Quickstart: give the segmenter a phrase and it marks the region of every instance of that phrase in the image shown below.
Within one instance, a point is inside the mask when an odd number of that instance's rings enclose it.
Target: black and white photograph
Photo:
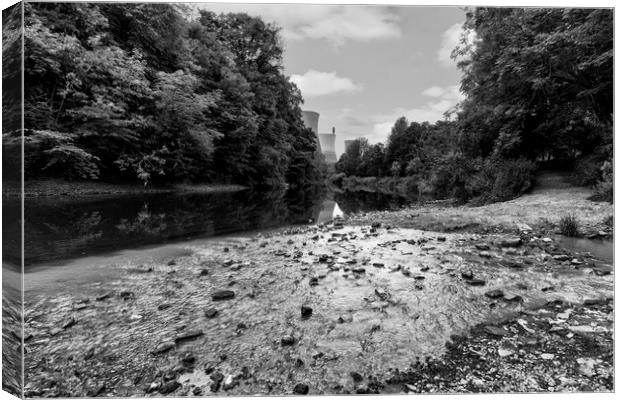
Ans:
[[[529,394],[596,395],[609,400],[615,391],[614,190],[614,2],[536,4],[283,2],[2,1],[2,388],[8,398],[192,397]]]

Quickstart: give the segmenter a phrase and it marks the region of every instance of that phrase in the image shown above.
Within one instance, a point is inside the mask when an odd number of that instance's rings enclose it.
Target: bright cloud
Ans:
[[[446,118],[445,113],[453,109],[458,103],[464,99],[464,95],[460,91],[458,85],[445,87],[433,86],[421,92],[427,96],[433,98],[422,106],[417,108],[408,109],[404,108],[399,108],[387,115],[378,116],[374,125],[373,132],[373,139],[384,142],[388,137],[395,122],[399,117],[404,116],[411,122],[428,122],[433,123]]]
[[[324,72],[316,71],[311,69],[302,75],[293,74],[290,79],[296,84],[305,98],[315,97],[339,93],[350,93],[362,90],[361,85],[357,84],[350,79],[345,77],[339,77],[336,72]]]
[[[401,37],[402,32],[398,23],[399,19],[396,13],[385,7],[321,5],[304,5],[303,9],[297,5],[270,4],[242,4],[206,3],[197,5],[198,7],[220,13],[227,12],[243,12],[253,15],[259,15],[269,22],[274,22],[281,27],[284,38],[291,41],[307,39],[325,39],[338,47],[348,41],[355,41],[364,42]]]
[[[466,39],[468,44],[473,44],[475,40],[475,32],[463,30],[462,23],[456,23],[447,29],[443,34],[441,44],[436,56],[441,65],[448,67],[455,66],[458,59],[454,61],[451,57],[451,53],[460,43],[462,34],[466,32]]]

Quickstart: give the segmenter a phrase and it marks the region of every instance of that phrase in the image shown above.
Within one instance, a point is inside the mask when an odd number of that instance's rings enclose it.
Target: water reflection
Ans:
[[[360,192],[331,194],[314,189],[303,192],[260,192],[245,191],[230,193],[159,194],[96,198],[30,198],[25,200],[25,266],[110,251],[192,238],[289,225],[325,222],[345,213],[396,208],[411,201],[405,199],[381,194]],[[9,240],[20,236],[19,213],[19,204],[17,200],[6,199],[3,203],[3,234],[5,239],[3,251],[7,261],[19,263],[20,247],[19,241]]]

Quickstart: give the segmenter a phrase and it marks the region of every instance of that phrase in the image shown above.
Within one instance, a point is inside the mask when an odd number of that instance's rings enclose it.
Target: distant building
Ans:
[[[337,160],[335,149],[335,126],[332,130],[332,133],[318,133],[318,121],[320,114],[313,111],[302,111],[302,117],[305,125],[314,132],[318,140],[319,149],[324,156],[327,164],[335,164]]]
[[[344,145],[345,151],[346,153],[349,148],[355,141],[354,139],[350,139],[348,140],[344,140]]]

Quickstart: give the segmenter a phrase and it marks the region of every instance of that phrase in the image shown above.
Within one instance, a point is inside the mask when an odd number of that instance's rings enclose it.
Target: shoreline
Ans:
[[[169,186],[159,186],[147,187],[137,184],[116,184],[100,182],[70,182],[59,180],[50,180],[38,181],[27,181],[24,186],[24,194],[25,198],[41,198],[90,197],[124,195],[162,194],[167,193],[219,193],[240,191],[249,189],[249,187],[235,184],[177,184]],[[19,183],[12,182],[7,185],[3,181],[3,198],[19,198],[21,195]]]

